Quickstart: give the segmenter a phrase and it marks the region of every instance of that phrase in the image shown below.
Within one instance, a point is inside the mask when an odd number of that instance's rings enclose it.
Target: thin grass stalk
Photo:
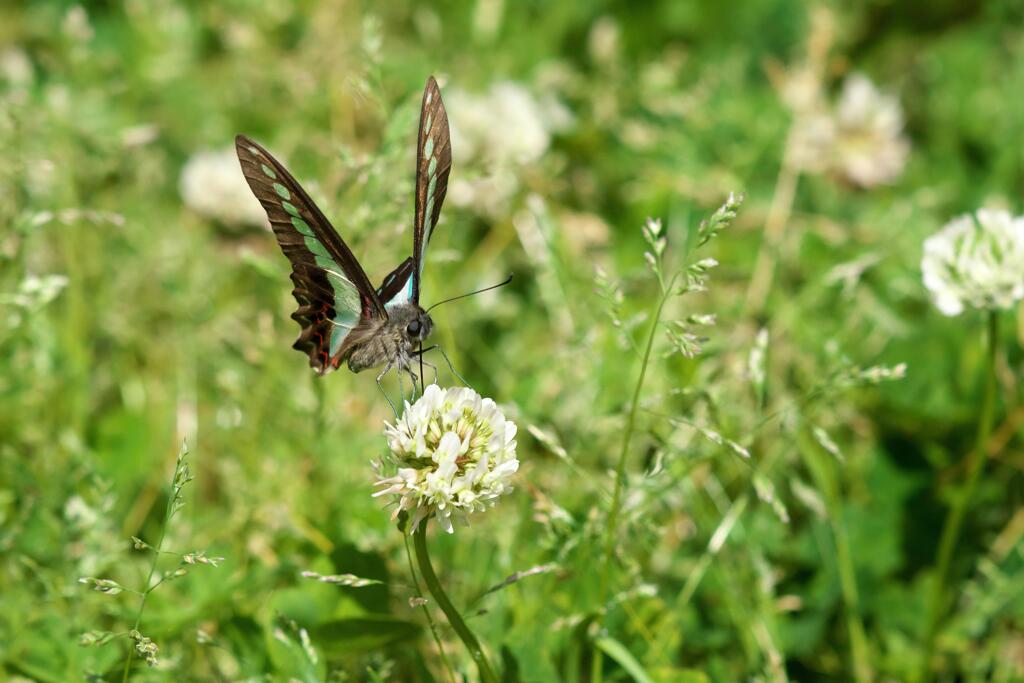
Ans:
[[[859,592],[856,580],[856,572],[851,551],[838,478],[834,461],[804,432],[799,441],[801,454],[818,490],[823,494],[836,555],[836,568],[839,579],[849,640],[853,679],[859,683],[865,683],[873,679],[866,633],[860,614]]]
[[[804,118],[807,113],[806,108],[795,111],[787,135],[781,164],[765,224],[762,243],[759,249],[746,296],[745,309],[748,314],[758,316],[763,312],[772,287],[776,266],[785,228],[791,217],[796,191],[802,171],[797,157],[800,129],[806,125]],[[820,92],[826,71],[828,55],[833,39],[833,20],[831,11],[823,6],[813,6],[810,13],[811,29],[808,39],[806,60],[804,68],[811,81],[807,86]]]
[[[795,124],[790,130],[787,140],[783,161],[779,172],[765,224],[762,242],[758,252],[746,297],[746,312],[753,316],[760,315],[765,307],[772,285],[776,264],[781,246],[784,229],[790,218],[800,173],[799,166],[792,160],[796,128]]]
[[[426,543],[426,534],[427,520],[422,520],[414,534],[414,546],[420,571],[428,590],[448,619],[452,627],[466,646],[478,668],[482,683],[498,683],[499,680],[486,657],[478,640],[449,599],[435,573],[430,561]]]
[[[834,492],[836,496],[831,505],[831,514],[834,542],[836,546],[837,560],[840,579],[841,590],[846,607],[846,618],[850,641],[850,647],[854,678],[859,683],[867,683],[873,678],[868,647],[868,642],[863,622],[860,616],[859,592],[856,581],[856,575],[842,503],[838,495],[838,486]]]
[[[143,590],[141,594],[140,602],[132,630],[138,631],[141,623],[148,596],[156,586],[151,586],[153,577],[156,571],[166,534],[173,511],[173,506],[176,499],[173,493],[174,484],[177,480],[182,461],[180,457],[176,461],[174,474],[172,478],[171,491],[166,506],[161,530],[157,544],[153,547],[152,559]],[[130,668],[136,649],[135,640],[131,640],[128,656],[125,663],[122,678],[122,683],[128,683]]]
[[[634,429],[640,396],[646,376],[650,358],[664,306],[672,294],[676,278],[674,276],[668,286],[663,288],[652,320],[645,347],[639,376],[634,389],[616,469],[615,485],[607,522],[602,563],[599,584],[599,612],[596,619],[601,620],[604,606],[607,598],[608,583],[620,510],[625,466]],[[601,683],[603,676],[603,659],[599,651],[595,650],[591,674],[591,683]]]
[[[994,420],[997,384],[996,379],[996,360],[999,332],[998,311],[989,311],[987,327],[987,352],[983,401],[979,418],[975,443],[966,458],[967,475],[962,491],[954,498],[942,531],[937,557],[936,574],[929,600],[922,661],[917,681],[931,680],[931,662],[940,625],[944,610],[951,600],[946,594],[952,556],[958,540],[966,512],[984,467]]]

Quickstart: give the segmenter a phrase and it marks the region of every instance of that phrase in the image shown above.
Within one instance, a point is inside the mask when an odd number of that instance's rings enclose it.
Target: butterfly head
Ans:
[[[410,340],[421,342],[428,337],[432,329],[432,321],[429,315],[425,311],[421,310],[418,316],[408,323],[406,327],[406,333]]]
[[[413,303],[409,303],[401,305],[394,306],[389,309],[390,320],[398,329],[407,342],[412,345],[418,344],[426,339],[432,331],[433,323],[431,317],[424,309]]]

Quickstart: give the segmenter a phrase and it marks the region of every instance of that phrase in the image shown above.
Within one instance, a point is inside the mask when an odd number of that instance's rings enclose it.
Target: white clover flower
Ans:
[[[909,153],[909,142],[903,134],[903,114],[897,98],[880,92],[868,77],[861,74],[852,74],[845,80],[837,103],[832,107],[817,98],[802,93],[800,102],[789,102],[800,117],[792,152],[794,161],[807,172],[816,173],[826,172],[835,174],[860,187],[867,188],[891,183],[903,172]]]
[[[1024,298],[1024,217],[1012,217],[1008,211],[980,209],[973,214],[958,217],[949,222],[936,234],[926,240],[921,265],[924,284],[931,293],[936,306],[944,315],[953,316],[960,314],[967,306],[984,309],[1008,308],[1017,300]]]
[[[494,505],[499,497],[511,491],[510,480],[520,465],[516,457],[516,425],[504,416],[494,401],[464,387],[445,389],[430,384],[421,398],[411,405],[406,403],[404,414],[394,425],[386,425],[385,433],[396,470],[394,476],[380,478],[375,484],[382,487],[373,496],[394,495],[398,504],[391,519],[404,510],[411,514],[410,532],[415,530],[421,521],[433,514],[449,534],[453,532],[452,517],[465,521],[469,513],[486,509]]]
[[[519,186],[518,179],[510,170],[499,169],[492,173],[481,175],[474,178],[456,178],[449,188],[448,196],[454,205],[473,209],[477,213],[484,216],[497,217],[502,215],[508,210],[509,200],[517,193]]]
[[[909,143],[903,135],[903,114],[897,98],[880,92],[868,78],[861,74],[853,74],[845,80],[834,117],[836,127],[834,149],[836,169],[850,181],[865,188],[890,183],[903,172],[909,152]]]
[[[456,90],[446,97],[447,108],[449,112],[453,153],[457,160],[466,161],[482,158],[500,165],[508,163],[523,164],[537,160],[547,149],[550,143],[550,136],[541,105],[523,85],[508,81],[494,83],[486,93],[478,95]]]
[[[460,178],[454,180],[448,197],[456,205],[471,208],[483,215],[496,216],[507,210],[509,201],[519,188],[520,167],[537,162],[549,148],[552,134],[572,126],[572,114],[553,96],[538,99],[524,86],[516,82],[504,81],[492,84],[487,92],[478,95],[456,90],[445,96],[450,123],[453,155],[461,167],[476,167],[477,176],[460,174]]]
[[[265,212],[245,181],[234,148],[218,151],[206,151],[195,154],[187,163],[181,173],[179,187],[184,203],[192,210],[205,217],[233,227],[249,226],[260,227],[269,227],[269,223]]]

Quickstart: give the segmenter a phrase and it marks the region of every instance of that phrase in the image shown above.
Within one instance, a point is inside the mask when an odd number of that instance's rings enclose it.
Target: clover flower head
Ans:
[[[448,111],[459,114],[450,121],[453,153],[465,161],[483,157],[493,165],[519,165],[534,162],[549,148],[551,132],[541,104],[524,85],[509,81],[496,82],[485,94],[473,94],[455,89],[446,96]]]
[[[521,185],[522,167],[539,162],[550,147],[552,136],[572,126],[572,116],[568,109],[552,95],[537,98],[526,85],[512,81],[495,82],[485,93],[474,93],[453,89],[444,96],[450,117],[452,152],[461,168],[469,165],[471,170],[453,181],[449,189],[449,201],[485,216],[499,216],[506,212]]]
[[[869,187],[890,183],[903,172],[909,152],[909,143],[903,135],[903,114],[897,98],[879,91],[872,81],[862,74],[853,74],[846,79],[834,114],[836,129],[834,144],[837,170],[850,181],[862,187]]]
[[[239,167],[239,163],[233,147],[221,150],[199,152],[189,159],[182,171],[179,184],[180,193],[186,206],[203,217],[217,221],[226,226],[235,227],[249,226],[256,227],[269,226],[266,215],[259,202],[252,194]]]
[[[390,451],[390,462],[381,463],[379,470],[393,465],[394,475],[379,478],[375,485],[382,487],[373,496],[393,496],[398,502],[392,518],[407,510],[411,517],[410,532],[432,514],[449,534],[453,532],[453,517],[466,522],[469,513],[484,510],[494,505],[499,497],[512,491],[510,482],[519,465],[516,455],[516,424],[505,417],[494,401],[464,387],[444,389],[431,384],[414,404],[406,403],[404,414],[392,425],[386,425],[385,434]]]
[[[863,189],[892,183],[904,171],[911,145],[903,132],[904,124],[903,113],[898,99],[879,90],[873,82],[863,74],[856,73],[846,77],[836,103],[830,105],[817,93],[802,95],[790,104],[800,117],[792,152],[794,161],[807,172],[833,174]]]
[[[981,209],[972,214],[964,215],[951,220],[937,233],[925,241],[921,266],[924,284],[931,294],[936,307],[945,315],[954,316],[959,314],[967,307],[985,309],[1008,308],[1016,301],[1024,298],[1024,217],[1013,217],[1008,211]]]

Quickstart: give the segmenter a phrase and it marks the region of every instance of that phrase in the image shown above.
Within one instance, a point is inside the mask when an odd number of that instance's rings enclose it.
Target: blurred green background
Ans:
[[[0,680],[121,680],[129,639],[83,647],[83,632],[126,632],[135,623],[137,594],[102,595],[77,580],[99,576],[138,590],[152,558],[129,541],[159,537],[175,455],[186,438],[194,480],[167,532],[166,548],[224,558],[219,567],[198,565],[151,593],[139,629],[160,647],[155,668],[134,659],[133,680],[449,681],[413,594],[402,539],[371,487],[388,409],[368,373],[316,377],[290,345],[296,335],[287,262],[264,226],[229,149],[243,131],[269,147],[308,189],[377,281],[410,252],[415,121],[424,79],[438,75],[451,120],[455,160],[448,198],[426,268],[426,303],[517,275],[511,286],[438,309],[435,336],[473,387],[498,401],[520,425],[518,490],[467,527],[431,540],[443,582],[510,681],[587,681],[598,639],[615,643],[603,665],[607,681],[904,681],[920,668],[938,535],[973,440],[984,360],[980,314],[943,318],[929,302],[920,278],[921,241],[953,216],[986,204],[1024,212],[1024,7],[1018,1],[805,3],[789,0],[726,2],[298,2],[129,0],[125,2],[8,2],[0,12]],[[1024,410],[1021,406],[1022,316],[1003,316],[996,435],[954,561],[932,669],[945,681],[1024,681]],[[626,466],[624,504],[607,615],[596,624],[601,545],[623,425],[657,288],[644,263],[641,226],[648,215],[665,220],[669,262],[681,263],[688,234],[732,192],[747,195],[737,221],[701,253],[720,262],[706,292],[669,301],[667,320],[713,312],[702,355],[687,359],[659,332]],[[475,681],[471,662],[438,611],[441,640],[458,675]],[[353,574],[384,582],[364,588],[335,587],[301,578],[303,571]],[[546,570],[478,600],[480,593],[515,572],[543,565]],[[907,364],[904,380],[878,382],[862,368]],[[749,460],[705,437],[710,429],[750,450]]]

